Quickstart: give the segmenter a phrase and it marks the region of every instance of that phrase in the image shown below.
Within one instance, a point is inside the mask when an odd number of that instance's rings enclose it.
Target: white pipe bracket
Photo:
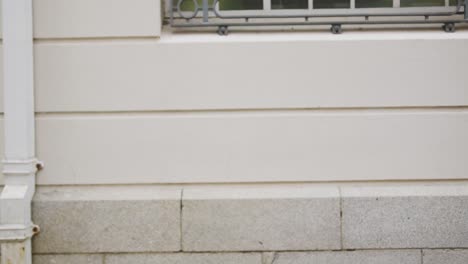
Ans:
[[[7,159],[3,160],[3,172],[5,176],[11,175],[12,176],[18,176],[35,174],[37,172],[38,168],[42,168],[44,166],[42,162],[36,159],[18,160],[14,160]]]
[[[17,225],[11,224],[13,225],[1,225],[0,228],[0,242],[20,242],[25,241],[29,239],[38,233],[39,233],[40,229],[37,225],[30,225],[26,226],[22,225]]]

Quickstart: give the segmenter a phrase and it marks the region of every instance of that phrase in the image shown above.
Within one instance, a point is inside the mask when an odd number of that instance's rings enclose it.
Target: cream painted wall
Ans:
[[[34,34],[35,38],[60,38],[127,37],[156,37],[160,35],[161,27],[161,7],[160,0],[33,0],[34,14]],[[0,37],[2,30],[0,18]],[[1,10],[1,0],[0,2],[0,12]]]
[[[464,161],[468,156],[468,95],[462,62],[468,60],[468,30],[449,35],[438,31],[404,32],[350,32],[338,37],[325,33],[235,33],[223,38],[213,34],[163,35],[160,40],[79,41],[39,42],[36,46],[36,83],[38,119],[38,156],[48,164],[38,177],[39,184],[115,184],[142,183],[251,182],[457,179],[468,178],[468,167]]]
[[[455,34],[447,34],[438,30],[350,31],[338,36],[323,32],[305,32],[233,33],[224,38],[212,33],[160,33],[159,1],[149,0],[35,0],[35,74],[38,156],[47,166],[37,176],[40,185],[69,184],[197,183],[202,182],[276,182],[437,179],[468,179],[468,86],[464,62],[468,60],[468,29],[461,29]]]
[[[104,37],[155,37],[159,36],[161,27],[161,9],[160,0],[34,0],[34,32],[35,38],[63,38]]]
[[[460,110],[350,110],[237,112],[199,113],[73,114],[54,114],[42,115],[37,119],[38,155],[46,164],[46,168],[38,174],[38,184],[100,184],[226,182],[277,182],[433,179],[467,179],[468,165],[468,110]]]
[[[468,105],[468,96],[464,64],[468,59],[468,29],[451,35],[438,30],[417,32],[349,32],[338,37],[327,32],[313,33],[234,33],[226,38],[213,34],[163,35],[161,40],[137,40],[40,43],[36,45],[36,74],[37,110],[41,112],[76,112],[229,109],[328,108],[377,107],[419,107]]]

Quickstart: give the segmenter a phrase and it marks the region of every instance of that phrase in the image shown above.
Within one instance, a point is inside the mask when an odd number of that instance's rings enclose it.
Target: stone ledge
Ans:
[[[167,253],[180,251],[189,252],[250,252],[335,250],[344,249],[397,249],[468,248],[468,183],[442,184],[408,184],[291,184],[219,186],[185,186],[181,202],[182,187],[159,186],[71,187],[39,187],[33,203],[33,219],[41,228],[41,233],[33,239],[33,252],[42,254],[105,253]]]

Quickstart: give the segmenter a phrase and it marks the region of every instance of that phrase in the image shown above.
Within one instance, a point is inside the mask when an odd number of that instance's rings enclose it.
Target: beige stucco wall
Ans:
[[[66,0],[35,0],[35,76],[38,156],[47,166],[37,176],[40,185],[67,184],[185,183],[212,182],[278,182],[435,179],[468,179],[468,88],[465,63],[468,59],[468,29],[462,29],[455,34],[447,34],[439,30],[404,30],[350,31],[338,36],[324,32],[295,32],[233,33],[223,38],[214,33],[161,33],[159,2],[150,0]]]

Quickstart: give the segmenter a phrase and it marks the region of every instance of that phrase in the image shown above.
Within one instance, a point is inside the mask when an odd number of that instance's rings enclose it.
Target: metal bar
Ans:
[[[263,10],[271,10],[271,0],[263,0]]]
[[[209,13],[208,11],[209,9],[208,4],[208,0],[203,0],[202,6],[203,10],[203,22],[207,23],[209,18],[208,17]]]
[[[277,19],[284,18],[305,18],[303,17],[312,18],[321,18],[344,17],[422,17],[429,16],[433,17],[440,16],[450,16],[460,14],[465,14],[462,12],[456,11],[458,12],[430,12],[408,13],[383,13],[379,14],[371,13],[358,13],[343,15],[345,14],[305,14],[283,15],[266,15],[244,16],[218,16],[218,18],[225,19],[243,19],[247,18],[256,19],[266,19],[270,18],[272,19],[279,18]]]
[[[468,23],[468,20],[431,21],[425,20],[418,21],[412,20],[393,21],[338,21],[316,22],[275,22],[257,23],[253,22],[245,23],[232,23],[220,22],[207,24],[199,23],[175,24],[174,27],[208,27],[231,26],[235,27],[250,26],[315,26],[336,24],[347,25],[380,25],[378,24],[387,25],[394,24],[392,25],[405,24],[443,24],[448,22],[453,23]]]
[[[216,17],[223,19],[240,19],[253,18],[251,19],[260,18],[301,18],[305,17],[309,18],[318,17],[349,17],[372,16],[449,16],[457,14],[460,12],[461,6],[456,6],[458,7],[454,7],[454,10],[449,12],[418,12],[398,13],[394,12],[390,13],[383,13],[377,14],[368,12],[368,13],[336,14],[310,14],[306,13],[302,14],[278,15],[225,15],[221,14],[218,10],[213,10]],[[214,0],[214,3],[217,4],[220,0]]]
[[[173,0],[169,0],[169,9],[170,15],[169,13],[170,17],[170,25],[173,25],[174,23],[174,11]]]

